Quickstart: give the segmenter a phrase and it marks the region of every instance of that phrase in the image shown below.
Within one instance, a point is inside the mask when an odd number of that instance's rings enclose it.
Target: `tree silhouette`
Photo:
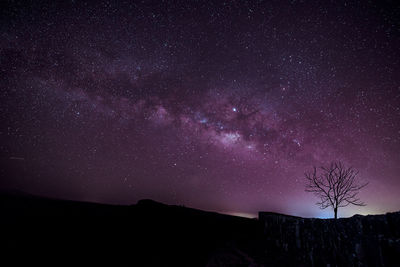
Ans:
[[[317,169],[315,166],[312,171],[304,174],[307,182],[305,192],[312,192],[321,199],[316,203],[322,210],[328,207],[332,207],[334,211],[334,218],[337,219],[337,211],[339,207],[345,207],[349,205],[365,206],[366,204],[360,201],[360,200],[357,196],[361,188],[365,187],[369,183],[359,184],[357,183],[356,178],[358,174],[358,171],[351,167],[347,168],[340,162],[332,162],[329,167],[320,167],[321,173],[317,175]]]

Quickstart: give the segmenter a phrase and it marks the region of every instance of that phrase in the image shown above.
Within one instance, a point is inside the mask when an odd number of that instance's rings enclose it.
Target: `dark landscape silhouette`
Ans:
[[[259,212],[259,219],[252,219],[203,211],[184,207],[167,205],[150,200],[141,200],[136,205],[126,206],[119,206],[44,198],[18,193],[2,193],[0,197],[1,231],[1,244],[2,258],[3,266],[124,266],[398,266],[400,249],[400,212],[366,216],[356,215],[350,218],[332,219],[323,219],[303,218],[268,212]]]

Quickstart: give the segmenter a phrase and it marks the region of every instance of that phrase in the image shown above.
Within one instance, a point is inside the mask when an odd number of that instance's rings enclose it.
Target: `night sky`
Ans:
[[[381,213],[400,210],[400,8],[392,1],[217,1],[70,1],[3,1],[0,10],[0,188],[4,190],[18,190],[42,196],[115,204],[133,204],[144,198],[150,198],[161,202],[239,215],[255,216],[258,211],[272,211],[308,217],[332,217],[332,209],[321,210],[314,204],[318,199],[305,191],[304,172],[337,160],[358,169],[360,181],[369,181],[359,196],[368,206],[339,209],[339,216]]]

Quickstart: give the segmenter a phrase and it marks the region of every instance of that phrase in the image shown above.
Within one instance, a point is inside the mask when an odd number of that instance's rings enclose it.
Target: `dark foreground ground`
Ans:
[[[178,206],[169,206],[149,200],[143,200],[132,206],[117,206],[49,199],[19,194],[0,194],[0,266],[174,266],[400,266],[400,212],[371,216],[356,216],[346,219],[332,220],[306,219],[272,213],[260,213],[260,220],[250,219],[197,210]]]

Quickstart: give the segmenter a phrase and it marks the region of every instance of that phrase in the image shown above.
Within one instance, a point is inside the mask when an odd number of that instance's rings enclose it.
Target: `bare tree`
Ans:
[[[360,201],[360,200],[357,196],[361,188],[365,187],[369,183],[359,184],[357,183],[356,178],[358,174],[358,171],[351,167],[347,168],[340,162],[334,162],[328,167],[320,167],[321,172],[317,175],[317,169],[315,166],[312,171],[304,174],[307,182],[305,192],[312,192],[321,199],[316,203],[322,210],[328,207],[332,207],[334,211],[334,218],[337,219],[337,211],[339,207],[345,207],[349,205],[365,206],[366,204]]]

